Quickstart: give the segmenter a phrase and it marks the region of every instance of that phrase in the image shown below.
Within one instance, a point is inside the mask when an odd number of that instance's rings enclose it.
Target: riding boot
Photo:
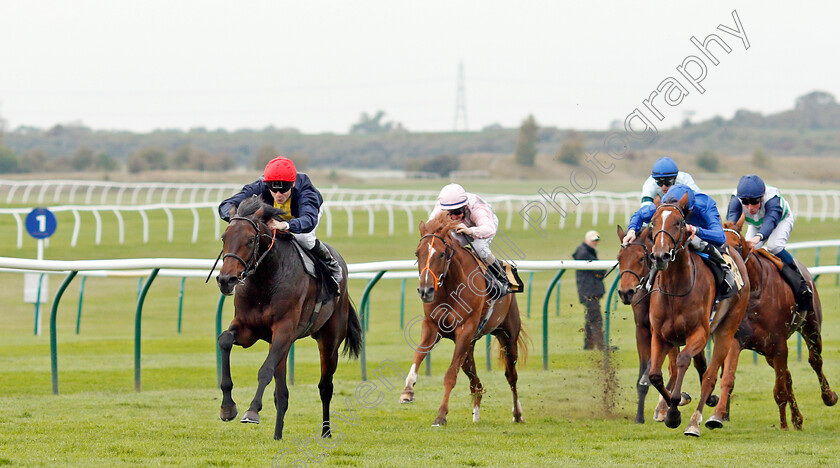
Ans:
[[[331,273],[332,277],[336,284],[340,288],[341,281],[343,280],[343,272],[340,266],[324,243],[316,239],[315,245],[311,250],[316,256],[324,261]]]
[[[782,275],[791,287],[795,296],[798,312],[810,311],[812,306],[813,292],[798,268],[793,264],[785,264],[781,271]]]
[[[509,281],[507,277],[507,273],[501,260],[497,260],[487,267],[493,272],[495,276],[500,282],[505,293],[509,293],[511,290],[511,286]]]
[[[734,275],[729,265],[725,260],[719,250],[713,245],[705,241],[701,241],[702,253],[709,255],[709,258],[713,260],[715,264],[719,266],[723,273],[722,278],[718,286],[718,293],[719,299],[725,299],[734,295],[738,292],[738,288],[736,284]]]

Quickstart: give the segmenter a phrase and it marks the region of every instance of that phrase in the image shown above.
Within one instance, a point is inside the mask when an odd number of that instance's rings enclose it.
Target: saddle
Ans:
[[[331,273],[325,262],[316,256],[310,251],[302,247],[295,239],[291,241],[297,250],[305,271],[308,275],[316,279],[319,285],[318,299],[310,319],[299,336],[305,336],[316,322],[323,304],[335,299],[338,286],[331,279]]]
[[[489,288],[488,294],[490,300],[496,300],[510,293],[516,293],[524,291],[524,284],[518,274],[517,270],[511,265],[503,260],[498,261],[503,267],[508,284],[503,284],[500,278],[493,272],[488,267],[472,248],[469,244],[463,247],[471,254],[478,264],[480,269],[486,280]]]

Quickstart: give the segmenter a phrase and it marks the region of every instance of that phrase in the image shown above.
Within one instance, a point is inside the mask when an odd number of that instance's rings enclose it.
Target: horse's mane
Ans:
[[[283,210],[279,209],[264,203],[260,197],[255,195],[243,201],[238,207],[237,216],[246,217],[254,215],[261,207],[264,211],[263,219],[266,219],[274,217],[278,217],[287,213]]]
[[[455,229],[457,225],[463,221],[457,220],[451,220],[447,212],[444,211],[439,213],[425,224],[425,229],[430,233],[435,233],[444,235]]]
[[[737,230],[736,227],[736,223],[728,220],[723,222],[723,227],[724,229],[728,229]]]

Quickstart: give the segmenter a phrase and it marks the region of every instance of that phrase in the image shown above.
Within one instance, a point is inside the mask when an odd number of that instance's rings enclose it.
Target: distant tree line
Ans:
[[[205,171],[226,171],[236,166],[260,169],[272,157],[282,154],[301,161],[300,166],[324,167],[391,168],[419,167],[429,162],[436,172],[445,171],[453,158],[466,154],[514,154],[518,163],[527,166],[533,165],[537,154],[555,155],[555,159],[566,164],[579,164],[586,152],[599,149],[607,131],[577,131],[538,126],[534,116],[528,116],[519,128],[504,128],[496,124],[475,132],[409,132],[400,123],[387,119],[384,111],[363,113],[347,134],[327,134],[306,135],[293,128],[273,128],[231,131],[194,128],[188,131],[165,129],[142,134],[128,132],[93,130],[78,124],[57,125],[47,130],[30,127],[0,130],[0,172],[112,170],[141,171],[171,169],[185,169]],[[840,106],[833,95],[819,90],[798,97],[792,109],[771,116],[739,109],[730,120],[719,117],[696,123],[686,120],[682,127],[660,132],[651,144],[631,148],[636,151],[650,149],[700,155],[708,150],[716,154],[753,154],[757,162],[770,164],[767,155],[840,155]],[[706,154],[703,164],[714,164]]]

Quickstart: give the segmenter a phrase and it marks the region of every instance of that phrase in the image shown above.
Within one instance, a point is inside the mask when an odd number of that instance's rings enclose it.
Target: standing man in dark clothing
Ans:
[[[577,286],[580,302],[586,306],[584,350],[595,349],[604,350],[604,339],[600,306],[600,300],[605,292],[603,281],[605,270],[576,270],[576,276]],[[573,255],[574,260],[598,260],[596,248],[600,239],[599,234],[592,229],[585,234],[584,242],[578,246]]]

